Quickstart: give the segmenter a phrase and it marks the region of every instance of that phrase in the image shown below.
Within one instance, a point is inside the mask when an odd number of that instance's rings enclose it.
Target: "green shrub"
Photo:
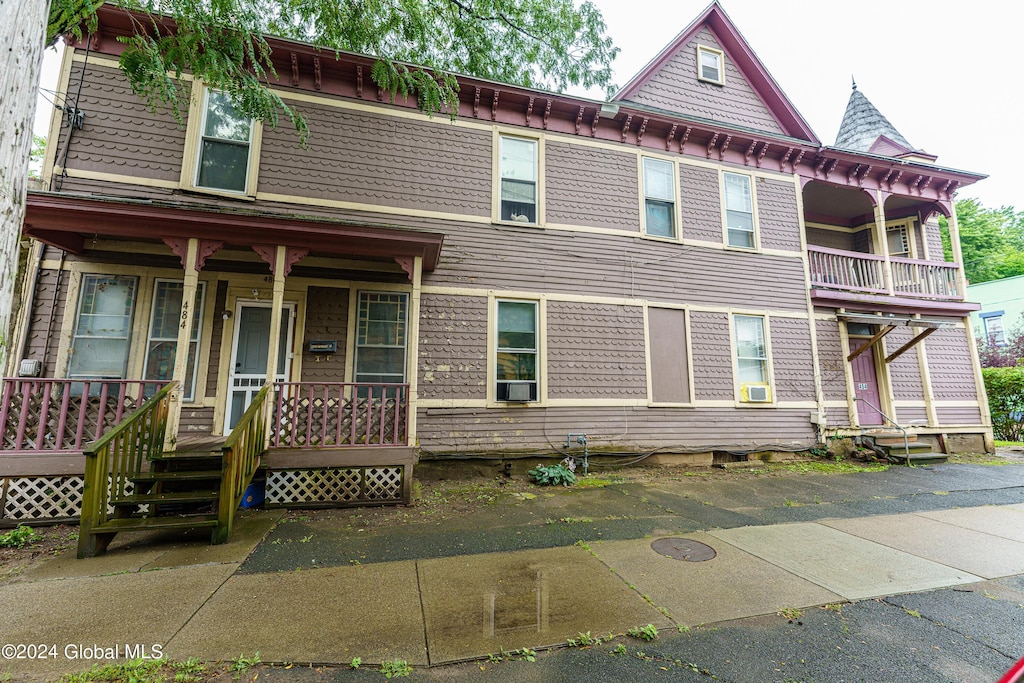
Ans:
[[[576,477],[573,472],[563,465],[559,464],[550,466],[539,466],[529,471],[529,474],[538,485],[556,485],[569,486],[576,482]]]
[[[1024,366],[1010,367],[982,368],[982,372],[988,397],[995,438],[1008,441],[1020,441],[1024,435]]]

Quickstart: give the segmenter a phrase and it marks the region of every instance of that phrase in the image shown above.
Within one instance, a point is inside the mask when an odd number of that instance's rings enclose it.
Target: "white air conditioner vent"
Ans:
[[[747,387],[748,399],[749,402],[769,402],[768,386],[764,385],[751,385]]]
[[[509,382],[507,385],[507,396],[506,400],[510,402],[527,402],[531,401],[531,392],[532,382]]]
[[[38,377],[41,373],[42,365],[40,360],[36,359],[22,359],[20,362],[18,374],[22,377]]]

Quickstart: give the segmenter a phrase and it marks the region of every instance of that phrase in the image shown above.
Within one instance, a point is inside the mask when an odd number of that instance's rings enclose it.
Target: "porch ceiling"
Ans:
[[[340,256],[423,257],[423,271],[433,271],[438,263],[444,234],[381,224],[370,224],[331,220],[300,218],[251,210],[228,209],[208,210],[149,200],[101,199],[46,192],[28,192],[24,233],[50,245],[75,253],[83,253],[87,239],[97,236],[122,238],[179,239],[197,238],[222,241],[228,245],[274,244]]]

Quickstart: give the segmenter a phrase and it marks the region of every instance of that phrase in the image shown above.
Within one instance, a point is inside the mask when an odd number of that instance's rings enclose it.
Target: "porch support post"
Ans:
[[[965,274],[963,253],[959,235],[959,227],[954,204],[950,202],[949,215],[947,223],[949,230],[953,261],[960,265],[957,271],[957,281],[960,297],[966,297],[966,289],[967,283]],[[973,338],[973,327],[967,327],[970,333],[968,336]]]
[[[416,408],[418,397],[418,347],[420,312],[423,256],[416,256],[413,263],[412,282],[412,289],[409,309],[407,375],[409,388],[408,402],[408,416],[406,428],[408,445],[416,446],[417,412]]]
[[[276,248],[276,258],[274,262],[274,278],[270,327],[271,331],[268,349],[266,383],[272,383],[276,381],[278,360],[282,351],[280,347],[280,331],[282,320],[282,310],[284,298],[286,259],[286,247],[279,244]]]
[[[884,209],[885,193],[878,189],[876,193],[875,220],[876,229],[875,232],[875,246],[876,252],[884,257],[883,268],[883,276],[885,288],[890,296],[894,295],[894,290],[892,276],[892,271],[888,246],[888,242],[885,213]]]
[[[931,379],[931,374],[927,354],[927,347],[925,343],[922,343],[917,346],[917,352],[919,371],[921,379],[927,417],[928,425],[932,427],[939,426],[934,396]],[[914,328],[915,334],[921,328]]]
[[[189,238],[184,259],[184,276],[181,309],[178,321],[178,330],[172,378],[178,385],[171,393],[164,447],[165,451],[175,450],[178,436],[184,389],[188,373],[188,360],[195,312],[194,307],[198,286],[198,266],[197,268],[199,242],[198,238]]]

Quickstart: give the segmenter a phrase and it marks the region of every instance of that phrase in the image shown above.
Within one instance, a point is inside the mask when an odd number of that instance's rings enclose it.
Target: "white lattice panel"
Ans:
[[[81,513],[81,498],[84,479],[78,476],[71,477],[13,477],[6,480],[7,490],[0,519],[27,521],[79,517]],[[129,481],[125,486],[126,495],[134,491],[134,483]],[[148,510],[148,505],[141,505],[138,511],[145,514]],[[113,513],[114,507],[108,506],[108,515]]]
[[[83,477],[21,477],[7,479],[7,489],[2,515],[4,519],[27,520],[78,517],[81,511],[81,495],[83,484]]]
[[[332,469],[293,470],[271,471],[267,474],[266,494],[266,502],[272,504],[350,502],[359,500],[361,485],[361,471],[357,469]]]
[[[366,491],[366,498],[370,500],[385,500],[399,498],[401,494],[402,484],[402,467],[382,467],[380,468],[366,468],[364,472]]]

